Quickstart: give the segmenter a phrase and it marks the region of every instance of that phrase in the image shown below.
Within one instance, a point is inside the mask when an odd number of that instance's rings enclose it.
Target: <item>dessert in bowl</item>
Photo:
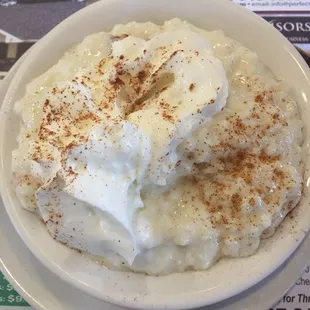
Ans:
[[[224,19],[230,8],[242,15],[244,23],[247,19],[264,28],[267,34],[278,39],[287,50],[282,51],[288,70],[294,70],[299,79],[300,94],[294,92],[294,84],[286,71],[277,67],[276,56],[268,58],[262,51],[250,46],[249,33],[242,36],[212,20],[206,24],[186,12],[186,5],[175,12],[167,7],[166,17],[178,16],[200,24],[199,28],[178,19],[170,20],[159,26],[152,23],[135,22],[115,26],[111,33],[100,32],[123,21],[115,12],[121,2],[114,1],[108,8],[111,21],[100,27],[95,21],[75,37],[63,43],[44,68],[44,51],[70,31],[64,26],[79,20],[86,21],[96,9],[104,10],[106,2],[98,3],[72,17],[46,36],[29,55],[9,91],[5,106],[11,110],[13,105],[22,122],[15,127],[19,145],[5,148],[6,152],[14,150],[12,163],[15,206],[7,204],[8,211],[16,227],[32,251],[49,267],[66,279],[98,297],[135,307],[191,307],[214,302],[244,290],[274,270],[296,247],[308,228],[307,211],[302,202],[298,210],[303,216],[295,218],[294,233],[288,223],[258,249],[261,238],[271,236],[289,211],[297,205],[301,197],[305,167],[301,162],[303,141],[307,134],[300,117],[306,110],[308,74],[297,67],[294,49],[269,26],[250,13],[227,3],[218,4],[212,1],[204,7],[207,15],[216,9]],[[137,1],[140,11],[125,12],[126,20],[139,20],[150,8]],[[38,211],[43,221],[20,209],[20,205],[29,210]],[[53,239],[89,254],[74,252]],[[222,257],[244,258],[222,260],[210,269]],[[175,301],[175,294],[181,293],[182,297]],[[42,248],[48,242],[53,249]],[[153,4],[153,10],[160,10],[160,6]],[[151,18],[158,23],[160,18]],[[181,284],[171,287],[176,281]]]
[[[15,104],[15,110],[22,119],[21,131],[18,137],[19,146],[13,153],[13,182],[17,196],[25,209],[39,212],[49,232],[54,239],[74,248],[103,257],[110,265],[158,275],[174,272],[206,269],[223,256],[234,257],[249,256],[257,250],[261,237],[272,235],[287,213],[297,205],[301,197],[303,168],[301,164],[302,126],[297,105],[281,81],[277,81],[258,59],[257,55],[219,31],[208,32],[175,18],[161,26],[150,23],[133,23],[115,26],[111,33],[102,32],[88,36],[79,44],[66,53],[56,65],[27,85],[25,96]]]

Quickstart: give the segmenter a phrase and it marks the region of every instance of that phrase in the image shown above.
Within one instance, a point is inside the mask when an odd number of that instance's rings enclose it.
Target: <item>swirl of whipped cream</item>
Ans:
[[[165,189],[179,177],[191,173],[193,162],[179,147],[182,142],[187,139],[199,128],[204,125],[225,106],[228,90],[225,72],[220,61],[215,58],[207,41],[197,33],[183,30],[162,33],[148,41],[132,36],[117,37],[106,36],[109,54],[96,64],[88,64],[77,72],[73,80],[57,81],[55,86],[45,90],[40,117],[40,122],[28,130],[30,139],[27,162],[31,177],[35,182],[35,202],[31,199],[23,204],[37,203],[41,214],[51,235],[58,240],[76,248],[98,255],[104,255],[109,252],[120,254],[130,265],[143,249],[137,244],[134,232],[136,210],[144,207],[140,194],[142,188]]]

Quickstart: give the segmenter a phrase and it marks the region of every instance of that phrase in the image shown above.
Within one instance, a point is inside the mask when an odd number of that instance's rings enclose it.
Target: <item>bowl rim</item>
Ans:
[[[11,200],[6,190],[4,180],[2,168],[3,164],[1,162],[0,169],[0,189],[4,204],[8,214],[16,230],[27,246],[31,251],[43,264],[47,268],[63,280],[83,291],[98,298],[123,306],[143,309],[152,308],[154,304],[154,300],[148,300],[137,303],[127,300],[125,303],[122,298],[113,295],[108,298],[104,298],[95,292],[85,283],[76,281],[76,279],[63,272],[63,271],[55,262],[48,260],[32,241],[26,237],[24,229],[16,224],[16,219],[11,207]],[[124,0],[102,0],[88,6],[73,14],[63,21],[53,29],[37,43],[31,50],[26,59],[31,56],[33,57],[41,50],[45,48],[49,41],[56,37],[72,22],[76,22],[85,15],[94,10],[99,9],[102,5],[106,6],[108,3],[117,2],[124,2]],[[232,11],[238,11],[249,16],[253,19],[258,21],[268,29],[268,31],[272,31],[286,47],[291,55],[304,73],[305,77],[310,81],[310,75],[309,68],[302,58],[291,43],[267,22],[252,12],[229,1],[224,1],[220,4],[224,7],[228,8]],[[168,308],[179,309],[184,308],[185,299],[180,298],[180,300],[176,301],[169,300],[168,305],[166,301],[156,300],[156,306],[163,308],[169,306]],[[232,289],[230,295],[223,298],[214,299],[213,303],[230,297],[238,294],[249,287]],[[189,305],[195,307],[206,305],[204,302],[203,294],[196,294],[197,300]],[[8,102],[7,97],[14,87],[11,83],[1,109],[0,116],[0,120],[5,117],[5,102]],[[266,272],[250,284],[253,286],[265,278],[280,265],[275,268],[270,272]],[[27,67],[25,60],[16,73],[16,76]],[[4,122],[0,121],[0,136],[4,131]],[[1,144],[0,146],[0,157],[3,151]],[[207,0],[210,2],[216,2],[216,0]]]

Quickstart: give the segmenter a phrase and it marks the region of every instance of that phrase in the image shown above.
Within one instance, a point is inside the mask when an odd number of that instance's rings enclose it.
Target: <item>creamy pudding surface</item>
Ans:
[[[12,168],[14,189],[23,207],[40,215],[52,237],[70,247],[96,255],[107,267],[159,275],[190,270],[208,269],[222,257],[245,257],[256,253],[261,239],[271,236],[285,217],[298,203],[302,194],[303,165],[301,161],[302,127],[297,104],[289,93],[290,89],[261,63],[256,54],[219,31],[205,31],[177,18],[160,25],[132,22],[126,25],[116,25],[110,33],[101,32],[89,36],[65,53],[56,65],[27,85],[25,96],[15,104],[15,110],[21,117],[21,129],[18,138],[19,148],[13,151]]]

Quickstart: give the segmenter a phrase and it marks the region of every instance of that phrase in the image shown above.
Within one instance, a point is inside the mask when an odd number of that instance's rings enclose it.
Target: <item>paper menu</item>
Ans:
[[[257,12],[266,11],[270,12],[271,11],[285,12],[290,13],[293,11],[299,11],[297,12],[306,11],[310,11],[310,4],[309,0],[232,0],[236,3],[249,9]]]

